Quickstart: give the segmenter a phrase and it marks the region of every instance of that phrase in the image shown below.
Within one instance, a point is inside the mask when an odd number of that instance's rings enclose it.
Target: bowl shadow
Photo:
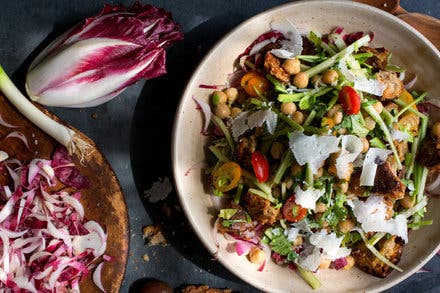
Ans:
[[[171,47],[167,52],[167,74],[146,82],[135,109],[131,129],[130,150],[132,170],[137,190],[146,211],[154,223],[160,224],[167,242],[171,245],[184,257],[197,266],[218,276],[233,282],[241,282],[239,278],[232,274],[213,258],[193,231],[180,206],[175,188],[164,200],[152,204],[143,196],[144,190],[151,188],[152,184],[167,177],[172,179],[171,147],[174,116],[185,86],[197,65],[213,45],[224,35],[244,19],[243,15],[222,15],[210,19],[185,34],[185,39]]]

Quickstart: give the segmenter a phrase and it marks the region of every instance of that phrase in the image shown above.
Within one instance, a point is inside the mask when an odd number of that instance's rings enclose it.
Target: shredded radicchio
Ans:
[[[51,166],[54,170],[57,177],[62,183],[68,186],[73,187],[77,189],[85,189],[89,187],[90,183],[87,178],[80,173],[73,163],[72,159],[68,153],[66,148],[60,147],[54,153],[52,162]]]
[[[73,165],[71,159],[64,148],[58,148],[50,160],[34,159],[27,164],[18,164],[13,160],[6,161],[1,164],[6,165],[14,186],[0,186],[0,292],[45,292],[78,291],[80,281],[93,270],[95,261],[104,254],[106,247],[107,235],[98,223],[84,220],[84,209],[80,202],[81,193],[78,189],[88,186],[88,182]],[[54,187],[58,185],[58,180],[76,189],[70,194],[63,190],[54,192]],[[111,256],[105,256],[104,261],[112,260]],[[67,169],[72,170],[67,177]],[[94,279],[101,280],[96,275]]]

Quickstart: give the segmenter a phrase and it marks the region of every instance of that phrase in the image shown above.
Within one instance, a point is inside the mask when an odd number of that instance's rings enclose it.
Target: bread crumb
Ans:
[[[150,260],[150,258],[148,254],[146,252],[142,257],[145,262],[151,261]]]
[[[145,240],[147,245],[150,246],[158,246],[156,245],[166,246],[167,244],[166,240],[162,233],[161,228],[157,225],[148,225],[150,226],[145,226],[143,229],[143,237]]]

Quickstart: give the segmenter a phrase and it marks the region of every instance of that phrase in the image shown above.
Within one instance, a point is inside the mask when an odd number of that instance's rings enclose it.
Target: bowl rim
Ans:
[[[233,34],[240,30],[249,23],[253,22],[257,18],[270,14],[281,9],[291,9],[296,7],[313,3],[315,4],[320,3],[325,4],[344,5],[348,7],[355,7],[370,12],[375,13],[387,19],[397,23],[411,33],[431,49],[440,60],[440,52],[425,36],[403,20],[390,13],[369,5],[352,1],[340,0],[302,0],[275,6],[261,12],[245,20],[230,30],[214,44],[199,62],[188,80],[184,90],[180,98],[174,117],[172,133],[171,154],[171,158],[173,178],[174,185],[176,189],[179,202],[182,207],[187,220],[189,221],[195,233],[206,249],[215,257],[216,251],[211,249],[210,243],[203,235],[197,225],[197,221],[191,216],[190,207],[186,205],[182,195],[183,193],[182,187],[177,179],[178,176],[176,167],[177,157],[179,151],[176,142],[177,133],[183,112],[183,105],[187,96],[191,96],[194,80],[217,47]],[[373,287],[367,292],[379,292],[390,288],[400,283],[411,276],[420,269],[435,256],[440,249],[440,241],[434,250],[411,270],[407,270],[394,280],[382,285],[378,287]],[[233,265],[220,258],[216,258],[229,272],[238,277],[244,282],[260,290],[267,290],[263,285],[252,280],[246,279],[244,274],[237,273]]]

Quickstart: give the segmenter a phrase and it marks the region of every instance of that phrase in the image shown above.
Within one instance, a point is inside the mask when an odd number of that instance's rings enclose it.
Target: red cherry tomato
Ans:
[[[269,164],[267,160],[264,155],[261,152],[257,151],[253,153],[252,152],[251,160],[252,166],[256,177],[259,182],[262,183],[266,181],[269,177]]]
[[[357,114],[360,110],[361,103],[360,102],[360,98],[356,91],[351,87],[349,86],[343,86],[340,92],[339,93],[339,102],[341,105],[344,111],[347,115]]]
[[[302,206],[295,203],[295,195],[292,195],[284,204],[282,211],[283,215],[285,219],[291,222],[297,222],[304,218],[305,217],[307,213],[307,209],[302,207]]]

